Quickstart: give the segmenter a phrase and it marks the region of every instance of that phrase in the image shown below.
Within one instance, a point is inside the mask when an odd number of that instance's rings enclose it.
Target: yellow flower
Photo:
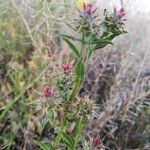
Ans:
[[[78,9],[83,9],[84,8],[84,4],[91,3],[92,0],[77,0],[76,5]]]
[[[87,3],[91,3],[93,1],[91,0],[83,0],[85,4],[86,3],[87,5]]]
[[[25,82],[24,81],[20,81],[19,84],[19,85],[22,89],[25,84]]]
[[[76,5],[78,9],[83,9],[84,5],[84,0],[77,0]]]
[[[29,62],[29,66],[32,68],[36,68],[36,64],[33,60]]]

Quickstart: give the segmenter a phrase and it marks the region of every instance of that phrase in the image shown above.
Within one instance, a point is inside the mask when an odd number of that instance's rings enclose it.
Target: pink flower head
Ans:
[[[44,97],[48,98],[49,97],[53,95],[54,93],[54,89],[49,87],[45,88],[43,93]]]
[[[123,18],[124,17],[126,13],[125,8],[122,7],[118,12],[118,15],[119,19]]]
[[[91,15],[92,11],[92,4],[88,3],[89,4],[84,4],[84,13],[88,15]]]
[[[100,148],[102,146],[102,142],[100,138],[101,137],[97,137],[93,138],[93,139],[92,143],[95,148]]]
[[[71,73],[72,69],[72,65],[66,64],[67,65],[63,65],[62,69],[63,67],[63,72],[67,74],[70,73]]]

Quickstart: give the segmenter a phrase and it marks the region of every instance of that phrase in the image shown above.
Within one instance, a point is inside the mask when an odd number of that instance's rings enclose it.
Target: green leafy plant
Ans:
[[[48,147],[42,143],[36,141],[36,144],[42,148],[40,149],[46,150],[49,148],[52,150],[57,150],[62,143],[68,150],[74,150],[80,145],[78,145],[81,140],[81,135],[83,135],[83,131],[89,122],[90,121],[90,117],[94,108],[92,103],[85,98],[87,97],[81,98],[78,95],[80,90],[84,82],[86,72],[90,63],[90,60],[92,56],[96,51],[105,47],[110,44],[113,44],[112,41],[114,38],[122,34],[127,33],[123,28],[124,23],[123,22],[123,16],[125,15],[125,11],[122,7],[119,11],[114,10],[113,14],[109,14],[105,9],[104,16],[104,20],[101,22],[98,21],[98,17],[95,17],[97,11],[93,9],[92,1],[87,3],[83,2],[83,8],[79,10],[79,16],[74,22],[73,26],[69,25],[74,31],[78,33],[78,38],[70,35],[61,34],[61,37],[66,43],[72,51],[75,59],[75,66],[68,64],[63,65],[62,72],[58,73],[55,87],[58,92],[57,100],[57,104],[52,100],[55,96],[55,91],[52,86],[45,89],[44,94],[45,98],[50,100],[48,102],[53,110],[56,112],[56,116],[53,120],[58,119],[59,121],[58,125],[55,125],[55,129],[57,128],[56,136],[50,147]],[[97,145],[102,143],[97,138],[94,142],[94,146],[99,146]],[[74,123],[73,132],[69,133],[68,129],[73,125]]]

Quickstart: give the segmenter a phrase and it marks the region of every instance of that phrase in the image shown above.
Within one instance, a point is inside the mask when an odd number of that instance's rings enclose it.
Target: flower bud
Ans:
[[[126,13],[125,8],[121,7],[123,8],[119,8],[121,9],[117,11],[115,7],[114,11],[114,15],[115,13],[119,19],[122,19],[125,15]]]
[[[72,65],[66,64],[67,65],[63,65],[62,70],[63,68],[63,72],[67,74],[71,73],[72,69]]]
[[[54,93],[54,89],[52,88],[47,87],[47,89],[46,87],[43,93],[44,97],[48,98],[49,97],[53,95]]]
[[[97,137],[93,138],[93,139],[92,143],[93,141],[93,146],[96,148],[100,148],[102,146],[102,142],[100,138],[101,137]]]
[[[84,4],[84,13],[87,15],[91,15],[92,11],[92,4],[88,3],[90,4]]]
[[[126,13],[124,8],[122,7],[118,12],[118,16],[120,19],[124,17]]]

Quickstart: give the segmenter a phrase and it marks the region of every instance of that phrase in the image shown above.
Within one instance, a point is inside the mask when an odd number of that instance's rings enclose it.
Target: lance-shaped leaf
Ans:
[[[44,143],[40,141],[36,140],[35,139],[34,143],[39,146],[41,150],[53,150],[52,146]]]
[[[62,39],[68,44],[68,45],[77,59],[78,58],[80,57],[78,50],[75,46],[69,39],[65,38]]]
[[[67,38],[72,40],[75,41],[81,41],[81,39],[79,39],[73,36],[63,34],[59,34],[64,38]]]
[[[114,44],[110,41],[112,40],[109,40],[105,39],[107,40],[103,39],[99,39],[101,40],[97,40],[92,43],[95,44],[94,48],[92,49],[96,50],[104,47],[108,45],[108,44],[112,44],[110,45]]]
[[[84,81],[85,70],[85,66],[83,62],[83,58],[81,56],[78,60],[77,65],[76,63],[75,71],[76,77],[74,86],[72,91],[69,97],[69,100],[72,101],[74,100],[79,91],[81,86]]]
[[[84,78],[85,70],[85,66],[83,62],[83,58],[81,57],[77,63],[76,66],[75,70],[76,76],[76,81],[80,81],[78,80],[82,81]]]
[[[76,134],[74,138],[75,144],[77,144],[80,138],[82,130],[85,124],[85,122],[84,122],[82,117],[78,119],[77,118],[76,125]]]
[[[100,39],[96,39],[95,42],[94,40],[92,44],[96,44],[95,45],[93,49],[94,51],[98,49],[103,48],[109,44],[113,45],[111,44],[113,44],[112,41],[114,38],[122,34],[127,33],[126,31],[122,30],[114,30],[111,32],[104,32]]]
[[[62,134],[62,138],[65,144],[66,144],[68,148],[73,149],[74,147],[74,142],[72,138],[64,132],[60,133]]]

